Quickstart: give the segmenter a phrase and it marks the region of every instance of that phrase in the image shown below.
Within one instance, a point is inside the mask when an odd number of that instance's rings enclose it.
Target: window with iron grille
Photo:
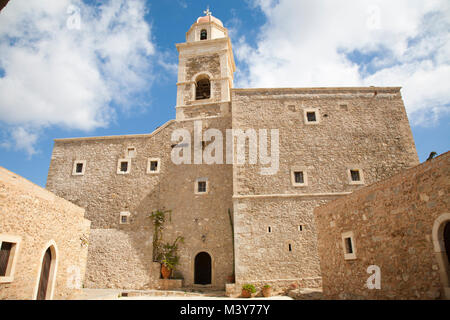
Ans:
[[[196,191],[201,192],[206,192],[206,183],[208,182],[204,181],[198,181],[198,190]]]
[[[304,179],[303,172],[299,171],[295,172],[294,173],[295,183],[302,184],[304,183]]]

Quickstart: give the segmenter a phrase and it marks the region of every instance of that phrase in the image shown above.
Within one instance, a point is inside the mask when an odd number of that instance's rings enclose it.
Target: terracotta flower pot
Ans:
[[[169,278],[171,274],[172,270],[167,267],[166,265],[162,264],[161,267],[161,272],[163,279],[169,279]]]
[[[271,296],[272,288],[270,287],[265,287],[262,289],[262,293],[264,297],[269,297]]]
[[[241,296],[244,298],[250,298],[252,293],[250,291],[243,289],[242,288]]]

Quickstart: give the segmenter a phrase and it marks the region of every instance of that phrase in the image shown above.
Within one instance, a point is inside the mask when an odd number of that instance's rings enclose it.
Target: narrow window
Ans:
[[[206,181],[198,181],[198,191],[199,193],[203,193],[206,192]]]
[[[298,228],[299,231],[303,231],[303,226],[301,225],[299,225]]]
[[[200,35],[200,40],[206,40],[207,38],[207,31],[204,29],[202,29]]]
[[[76,166],[76,173],[82,173],[83,171],[83,163],[77,163]]]
[[[346,254],[352,254],[353,252],[352,240],[351,237],[347,237],[349,238],[345,238],[345,248]]]
[[[268,230],[268,232],[271,233],[271,227],[269,225]]]
[[[126,161],[124,161],[120,163],[120,171],[123,172],[127,172],[128,170],[128,162]]]
[[[295,183],[298,184],[302,184],[304,183],[304,179],[303,172],[299,171],[295,172],[294,173]]]
[[[316,113],[314,112],[307,112],[307,118],[308,122],[316,122]]]
[[[211,94],[210,81],[209,79],[200,79],[202,80],[198,80],[196,84],[196,100],[207,99],[209,99]]]
[[[292,247],[290,243],[288,246],[290,253],[292,251]]]
[[[356,253],[355,242],[353,232],[347,232],[342,234],[342,242],[344,254],[344,259],[347,260],[352,260],[356,259]]]
[[[73,168],[72,175],[84,175],[85,171],[86,164],[86,160],[75,160],[74,163]]]
[[[360,180],[360,175],[359,170],[350,170],[351,178],[352,181],[360,181],[361,179]]]
[[[121,217],[121,222],[124,224],[126,224],[128,220],[128,217],[124,215],[122,216]]]
[[[1,243],[0,256],[0,277],[2,277],[6,276],[7,271],[8,263],[10,259],[11,252],[13,245],[13,243],[7,242],[3,242]]]

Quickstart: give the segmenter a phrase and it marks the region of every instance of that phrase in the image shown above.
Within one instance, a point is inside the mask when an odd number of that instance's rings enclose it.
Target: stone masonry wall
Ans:
[[[361,189],[352,194],[315,209],[315,219],[318,232],[319,252],[323,282],[323,293],[327,298],[336,299],[435,299],[442,295],[443,291],[440,274],[445,272],[445,265],[439,263],[433,241],[433,228],[437,219],[446,214],[449,222],[449,194],[450,152],[400,173],[390,178]],[[354,249],[356,253],[356,260],[345,260],[342,239],[342,232],[354,232]],[[367,273],[367,269],[371,264],[380,267],[381,283],[380,289],[368,289],[365,284],[371,274]]]
[[[399,88],[319,88],[315,89],[232,89],[232,129],[267,129],[269,138],[271,128],[279,131],[279,169],[274,175],[261,175],[260,169],[271,165],[249,164],[247,156],[245,164],[233,166],[233,191],[235,223],[236,281],[240,283],[263,279],[279,279],[281,283],[287,283],[283,279],[298,283],[303,286],[320,286],[320,279],[312,283],[306,283],[304,279],[316,279],[320,277],[319,261],[317,251],[317,236],[313,213],[314,208],[328,201],[350,193],[364,186],[388,177],[404,169],[418,164],[418,158]],[[296,167],[302,167],[308,185],[300,187],[291,185],[291,170]],[[354,168],[362,170],[364,184],[350,184],[348,172]],[[305,110],[314,109],[319,121],[315,124],[305,124]],[[306,230],[301,232],[295,230],[302,223],[306,224]],[[273,227],[272,233],[266,232],[269,225]],[[292,244],[292,251],[288,251],[288,243]]]
[[[48,189],[86,209],[86,215],[92,222],[93,239],[89,252],[86,286],[91,287],[101,287],[108,286],[120,288],[139,289],[152,286],[161,275],[152,272],[152,250],[153,228],[152,223],[148,216],[153,210],[162,209],[172,210],[171,221],[167,222],[163,235],[165,242],[172,241],[178,236],[182,236],[186,239],[180,246],[180,261],[179,272],[184,279],[184,286],[192,286],[194,281],[194,260],[197,253],[205,251],[211,255],[213,262],[213,287],[224,288],[226,278],[232,274],[233,261],[231,228],[228,209],[232,209],[232,165],[201,165],[187,164],[175,165],[171,159],[172,146],[178,142],[171,141],[172,132],[177,129],[185,129],[189,131],[193,140],[193,121],[171,121],[149,135],[78,139],[56,140],[54,148],[47,183]],[[125,158],[126,149],[132,146],[136,148],[136,156],[131,159],[130,174],[117,174],[118,159]],[[223,131],[231,126],[231,118],[216,118],[202,121],[203,128],[215,128]],[[196,178],[208,178],[210,193],[199,195],[194,193]],[[160,173],[152,174],[147,173],[148,158],[160,158]],[[78,176],[72,175],[73,164],[75,160],[86,160],[85,174]],[[130,211],[130,224],[119,224],[119,216],[122,211]]]
[[[56,244],[56,279],[53,296],[54,299],[67,299],[74,298],[80,293],[80,289],[71,289],[76,285],[77,269],[79,273],[79,284],[82,284],[85,272],[87,255],[87,243],[83,243],[81,239],[89,240],[89,230],[90,222],[84,218],[84,210],[17,175],[5,169],[0,167],[0,236],[5,235],[20,237],[19,249],[15,256],[16,264],[13,281],[8,283],[0,283],[0,299],[35,299],[35,294],[40,276],[39,272],[42,262],[43,254],[51,242]]]

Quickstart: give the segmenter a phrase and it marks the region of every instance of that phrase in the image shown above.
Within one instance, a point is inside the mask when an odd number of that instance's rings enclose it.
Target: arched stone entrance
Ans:
[[[444,243],[445,249],[447,256],[447,261],[449,265],[450,263],[450,221],[447,221],[445,226],[444,229]]]
[[[206,252],[201,252],[196,255],[194,265],[194,284],[209,285],[212,283],[212,260],[210,255]]]
[[[434,249],[437,262],[438,262],[442,288],[443,298],[450,299],[450,213],[445,213],[438,217],[435,221],[433,226],[432,235]]]
[[[41,262],[39,266],[39,270],[35,289],[34,298],[37,300],[49,300],[53,299],[57,266],[57,251],[55,242],[53,240],[48,243],[43,252],[41,256]]]

